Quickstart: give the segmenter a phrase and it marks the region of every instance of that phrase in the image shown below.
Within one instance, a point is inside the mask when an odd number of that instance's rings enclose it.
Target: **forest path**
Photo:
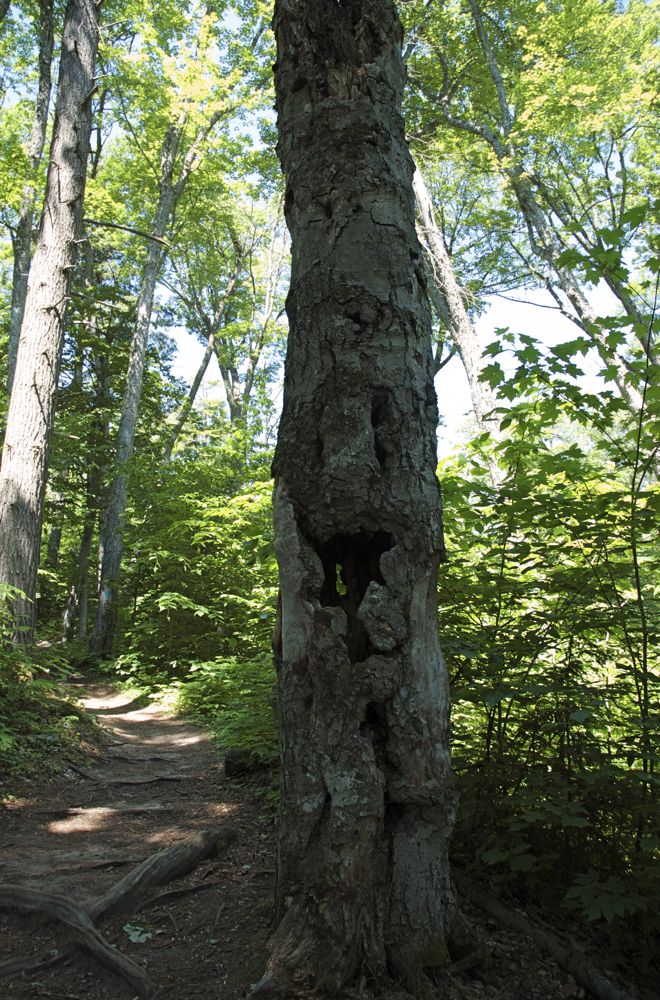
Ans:
[[[267,920],[273,883],[272,828],[261,799],[253,790],[225,780],[223,765],[208,733],[174,716],[168,709],[144,697],[132,700],[107,683],[83,683],[75,687],[82,704],[106,729],[107,739],[100,749],[27,797],[10,802],[0,813],[0,880],[64,895],[77,903],[105,892],[148,856],[187,839],[201,830],[232,825],[239,839],[220,857],[203,861],[187,876],[161,888],[160,898],[136,913],[107,918],[100,928],[105,937],[123,953],[146,969],[160,1000],[229,1000],[244,995],[247,986],[259,979],[264,969]],[[130,1000],[135,991],[113,973],[79,951],[64,965],[30,971],[0,983],[0,995],[9,1000]],[[33,954],[43,957],[66,941],[66,934],[54,923],[0,911],[0,962]],[[164,897],[171,890],[188,890]]]
[[[52,782],[30,785],[30,795],[0,806],[0,886],[10,883],[59,894],[78,904],[105,893],[145,859],[162,850],[184,842],[202,830],[234,828],[238,839],[219,856],[201,861],[190,874],[162,886],[140,910],[103,919],[98,928],[114,947],[145,969],[155,990],[153,1000],[239,1000],[264,973],[274,879],[274,825],[253,781],[243,784],[226,779],[222,762],[209,734],[174,715],[168,708],[144,696],[132,700],[107,682],[73,685],[82,704],[106,729],[104,745],[73,763]],[[462,905],[474,932],[491,957],[460,970],[461,962],[438,992],[449,1000],[580,1000],[586,993],[524,936],[503,928],[463,900]],[[99,962],[76,949],[63,964],[31,970],[0,982],[1,1000],[132,1000],[136,991]],[[61,924],[0,910],[0,964],[26,955],[45,959],[70,940]],[[346,991],[349,1000],[411,1000],[406,992],[381,983],[376,990]]]

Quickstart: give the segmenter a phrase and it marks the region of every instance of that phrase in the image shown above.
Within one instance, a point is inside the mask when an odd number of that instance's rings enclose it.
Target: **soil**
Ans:
[[[107,728],[108,741],[81,766],[71,765],[58,780],[8,804],[0,812],[0,878],[61,894],[78,901],[101,894],[146,857],[208,828],[232,824],[239,836],[223,857],[204,861],[188,876],[162,888],[162,892],[195,886],[198,891],[148,906],[135,914],[107,918],[99,929],[112,944],[146,968],[159,991],[159,1000],[198,1000],[241,997],[263,974],[274,877],[273,821],[255,785],[225,781],[222,762],[209,734],[178,718],[157,703],[131,702],[110,685],[94,684],[80,691],[81,703]],[[2,1000],[129,1000],[134,993],[119,978],[79,951],[66,966],[26,973],[0,984]],[[0,962],[30,953],[44,956],[65,942],[67,933],[36,918],[0,912]]]
[[[143,698],[132,701],[109,684],[85,684],[78,691],[82,703],[107,730],[104,744],[67,768],[54,782],[41,784],[0,808],[0,880],[58,893],[78,902],[103,893],[145,858],[211,827],[233,826],[239,837],[222,856],[202,861],[194,871],[157,891],[158,895],[136,913],[104,919],[100,928],[108,941],[147,970],[159,1000],[237,1000],[246,996],[265,970],[274,883],[274,821],[263,794],[269,778],[228,779],[210,735],[174,715],[166,707]],[[504,930],[467,904],[464,911],[487,957],[445,973],[433,994],[446,1000],[578,1000],[586,995],[575,981],[525,939]],[[78,950],[62,965],[29,971],[0,982],[1,1000],[132,1000],[134,992],[121,978]],[[65,929],[39,918],[0,911],[0,963],[30,954],[45,958],[68,943]],[[354,1000],[409,1000],[406,993],[360,984],[347,995]]]

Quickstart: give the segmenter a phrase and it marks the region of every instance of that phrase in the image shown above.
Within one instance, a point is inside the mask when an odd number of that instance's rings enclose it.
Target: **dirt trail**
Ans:
[[[81,703],[107,728],[107,740],[100,750],[68,768],[56,781],[35,786],[30,796],[0,807],[0,881],[58,893],[80,903],[106,892],[144,859],[205,829],[233,826],[239,838],[222,856],[201,862],[190,875],[163,886],[157,897],[137,912],[103,920],[100,929],[110,943],[145,969],[160,1000],[239,1000],[264,973],[274,877],[273,824],[254,785],[229,781],[209,735],[146,699],[130,700],[105,683],[79,686]],[[489,958],[457,963],[439,991],[451,1000],[581,1000],[586,992],[523,936],[505,930],[463,900],[464,911]],[[78,950],[65,963],[0,980],[0,1000],[131,1000],[136,993],[121,978]],[[30,954],[42,959],[68,944],[67,933],[56,923],[0,911],[0,964]],[[348,990],[345,996],[354,1000],[410,1000],[405,992],[380,984],[376,990]]]
[[[108,731],[107,744],[82,764],[72,764],[56,782],[39,788],[30,798],[19,799],[0,811],[0,880],[63,894],[79,903],[106,890],[147,856],[188,838],[197,831],[230,823],[238,831],[238,840],[223,857],[204,861],[188,876],[162,888],[163,893],[186,888],[195,891],[168,896],[129,916],[110,918],[101,925],[104,936],[120,950],[145,968],[158,990],[158,1000],[234,1000],[262,975],[273,879],[272,832],[261,799],[234,783],[225,782],[221,761],[209,735],[142,698],[132,702],[109,685],[95,684],[80,687],[80,700]],[[129,1000],[135,993],[121,979],[78,951],[66,965],[29,972],[0,983],[2,1000]],[[43,957],[66,942],[66,933],[51,922],[0,912],[0,962],[34,953]]]

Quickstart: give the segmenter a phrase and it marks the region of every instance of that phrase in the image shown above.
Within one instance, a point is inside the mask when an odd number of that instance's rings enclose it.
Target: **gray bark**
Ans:
[[[7,392],[11,393],[16,363],[16,358],[27,293],[32,247],[32,234],[36,193],[34,179],[42,158],[45,143],[51,90],[51,66],[54,43],[52,0],[41,0],[39,7],[39,75],[28,154],[31,176],[23,188],[18,220],[12,239],[14,255],[8,355]]]
[[[292,274],[287,306],[290,324],[282,418],[273,469],[275,541],[280,573],[281,623],[276,644],[282,765],[276,916],[269,971],[255,992],[312,981],[319,989],[336,992],[362,972],[369,978],[392,975],[416,990],[423,968],[445,963],[455,897],[446,853],[455,805],[448,745],[449,686],[436,632],[436,573],[443,550],[439,488],[435,477],[437,408],[433,382],[430,323],[422,255],[415,233],[411,159],[405,143],[400,107],[404,75],[400,25],[391,0],[277,0],[274,21],[278,50],[276,81],[280,158],[287,180],[285,210],[292,241]]]
[[[128,493],[128,476],[127,465],[133,454],[133,446],[139,411],[147,347],[156,285],[165,255],[165,236],[178,200],[197,161],[202,144],[222,114],[215,113],[207,123],[199,128],[183,159],[175,179],[176,160],[184,134],[186,119],[185,112],[179,122],[168,129],[161,152],[161,172],[159,198],[138,294],[137,310],[118,432],[115,460],[115,473],[110,490],[99,547],[102,555],[97,612],[90,648],[97,655],[111,655],[117,619],[117,592],[123,552],[123,532]]]
[[[69,0],[65,14],[57,99],[44,206],[31,273],[21,333],[0,472],[0,582],[21,589],[26,597],[13,602],[17,643],[30,643],[33,631],[34,604],[48,460],[67,301],[81,227],[90,127],[94,69],[99,30],[98,7],[90,0]]]
[[[489,432],[495,437],[499,437],[499,421],[494,412],[497,402],[490,386],[479,379],[483,367],[482,352],[477,333],[465,307],[461,289],[456,279],[453,267],[441,233],[435,221],[431,200],[422,174],[417,167],[414,176],[413,184],[421,223],[421,241],[426,250],[431,266],[432,281],[440,298],[439,308],[446,321],[447,328],[460,356],[468,381],[473,409],[480,428]]]
[[[10,0],[0,0],[0,22],[1,24],[10,8]]]
[[[155,288],[164,257],[164,251],[161,243],[151,239],[149,243],[138,296],[136,316],[117,439],[116,454],[116,470],[110,489],[104,524],[104,533],[101,545],[103,554],[97,611],[91,646],[93,652],[104,654],[111,652],[116,621],[116,592],[123,549],[122,536],[128,492],[128,474],[126,466],[133,453],[133,444],[139,409]],[[161,238],[165,235],[176,202],[172,180],[174,163],[180,137],[180,131],[172,129],[167,134],[162,150],[160,195],[152,235]]]

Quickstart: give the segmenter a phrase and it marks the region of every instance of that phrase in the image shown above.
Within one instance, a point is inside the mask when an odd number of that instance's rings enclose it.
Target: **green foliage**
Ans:
[[[160,470],[159,479],[149,483],[149,504],[133,512],[126,540],[129,560],[124,580],[125,594],[134,596],[125,627],[125,641],[147,674],[162,681],[184,676],[189,662],[218,655],[249,657],[269,646],[275,620],[276,570],[272,546],[270,503],[271,484],[261,456],[256,452],[254,469],[247,471],[244,465],[246,438],[242,430],[230,432],[223,426],[204,429],[205,447],[198,449],[199,436],[192,428],[176,459]]]
[[[529,336],[500,331],[483,376],[498,391],[506,437],[496,445],[483,434],[441,469],[450,559],[440,579],[441,633],[452,676],[454,760],[463,794],[457,839],[466,860],[488,866],[490,881],[506,881],[557,904],[562,901],[591,921],[632,916],[643,922],[651,912],[659,888],[652,861],[658,854],[658,727],[654,709],[660,693],[660,664],[657,653],[660,616],[657,582],[660,494],[656,471],[660,396],[654,368],[642,358],[632,362],[645,389],[643,411],[635,417],[609,389],[585,392],[580,361],[590,348],[584,337],[548,349]],[[493,458],[500,465],[501,479],[494,485],[490,477]]]
[[[264,763],[274,767],[278,758],[278,741],[275,702],[275,676],[271,654],[262,654],[246,661],[234,657],[224,657],[209,662],[193,664],[184,682],[179,688],[178,707],[181,712],[211,726],[221,747],[245,750]]]
[[[0,649],[0,796],[9,793],[21,781],[57,769],[65,755],[75,751],[83,738],[94,742],[97,737],[96,728],[70,695],[64,692],[60,683],[63,668],[62,657],[42,649],[30,658],[13,651],[4,644]]]

